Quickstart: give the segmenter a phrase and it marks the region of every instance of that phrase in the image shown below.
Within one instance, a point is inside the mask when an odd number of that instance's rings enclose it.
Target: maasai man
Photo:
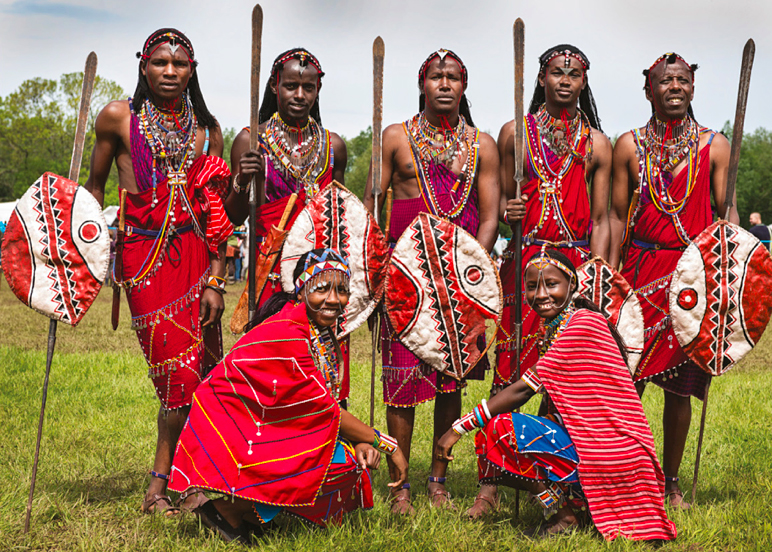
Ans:
[[[259,208],[255,231],[259,242],[280,219],[292,193],[299,195],[286,227],[287,231],[308,200],[334,180],[343,184],[347,157],[346,144],[338,135],[322,127],[319,103],[319,94],[324,73],[317,58],[303,48],[295,48],[279,55],[273,64],[259,113],[259,151],[249,150],[250,128],[245,128],[235,138],[231,152],[231,166],[238,168],[232,180],[232,189],[225,203],[230,219],[237,225],[244,222],[248,214],[248,187],[253,176],[257,178]],[[338,399],[345,405],[349,394],[349,351],[347,338],[342,344],[344,363],[343,382]],[[259,306],[282,288],[277,266],[257,302]]]
[[[730,149],[727,138],[701,126],[695,121],[691,107],[694,91],[694,72],[698,66],[688,64],[678,55],[669,53],[660,57],[645,72],[645,94],[652,107],[652,116],[646,126],[622,135],[615,144],[612,200],[610,218],[612,231],[610,262],[616,267],[620,260],[620,246],[627,240],[630,249],[623,263],[622,274],[634,289],[643,309],[645,328],[644,351],[634,378],[638,383],[641,394],[646,381],[650,380],[665,390],[663,421],[664,428],[663,465],[666,481],[666,494],[671,505],[688,509],[678,485],[678,475],[691,418],[691,395],[702,400],[709,376],[688,359],[674,335],[669,314],[669,287],[673,272],[686,246],[714,220],[711,210],[711,191],[718,216],[727,216],[724,206]],[[627,221],[631,199],[636,191],[639,195],[637,206]],[[734,207],[727,220],[738,225],[739,218]]]
[[[199,87],[193,48],[187,37],[175,29],[159,29],[147,39],[140,54],[138,83],[133,99],[109,103],[96,118],[96,141],[91,160],[91,172],[85,187],[102,203],[105,185],[114,159],[117,167],[120,187],[128,192],[125,208],[126,234],[122,266],[115,267],[114,279],[125,287],[132,318],[161,406],[158,416],[158,438],[151,482],[141,508],[144,512],[173,511],[166,489],[174,448],[186,418],[193,394],[204,374],[222,358],[220,320],[224,307],[225,243],[232,230],[223,207],[221,196],[227,189],[230,172],[222,159],[223,143],[220,127],[208,110]]]
[[[465,93],[468,77],[467,69],[458,56],[449,50],[442,49],[430,55],[420,68],[418,79],[420,93],[418,114],[406,122],[388,126],[383,132],[383,163],[381,188],[384,192],[392,185],[394,201],[388,240],[393,244],[419,212],[428,212],[449,220],[472,234],[490,253],[498,233],[498,155],[493,138],[474,127]],[[460,413],[462,383],[440,374],[421,361],[400,342],[394,339],[388,322],[384,321],[382,354],[384,401],[387,406],[388,431],[395,436],[409,460],[416,405],[436,398],[434,421],[434,444]],[[434,453],[428,489],[433,505],[449,503],[449,496],[445,488],[446,464],[436,461]],[[393,512],[411,512],[409,483],[394,494]],[[483,379],[488,363],[485,357],[469,375],[469,379]],[[373,210],[372,182],[368,182],[364,203]]]
[[[283,510],[319,525],[339,522],[343,514],[359,507],[372,508],[372,487],[368,468],[377,468],[381,452],[391,455],[398,477],[392,486],[401,486],[407,475],[407,463],[394,438],[378,432],[339,407],[332,391],[339,384],[340,350],[332,328],[348,303],[350,273],[346,260],[333,250],[315,249],[300,258],[294,271],[295,293],[278,292],[257,312],[256,327],[241,338],[195,393],[193,408],[178,444],[170,487],[181,492],[191,488],[207,488],[230,496],[205,503],[196,513],[226,540],[245,540],[250,526],[268,523]]]
[[[612,150],[609,139],[603,134],[587,75],[590,65],[588,58],[576,47],[564,44],[548,49],[539,58],[540,68],[529,112],[525,117],[526,153],[521,198],[515,198],[514,163],[514,121],[507,122],[501,129],[498,142],[501,158],[502,220],[511,226],[522,219],[522,266],[546,243],[561,248],[577,267],[592,254],[607,258],[609,234],[607,212],[609,198]],[[501,271],[505,300],[502,322],[497,335],[497,357],[492,394],[509,384],[516,375],[513,357],[515,346],[511,335],[516,271],[512,258],[515,243],[510,242]],[[538,361],[537,332],[540,320],[538,315],[524,302],[522,309],[523,322],[520,364],[522,373]],[[496,505],[495,486],[484,485],[468,515],[475,518],[485,513]]]
[[[670,540],[676,537],[675,525],[666,517],[663,501],[664,477],[658,462],[652,434],[628,370],[624,342],[594,304],[576,292],[578,279],[575,268],[567,256],[553,249],[531,257],[524,270],[526,300],[540,319],[539,338],[539,361],[523,373],[521,378],[455,422],[439,443],[439,456],[447,461],[453,460],[451,449],[461,436],[476,428],[482,428],[475,437],[480,481],[494,481],[531,492],[544,509],[545,518],[555,514],[554,520],[541,534],[553,534],[571,530],[579,525],[574,509],[588,507],[594,524],[607,540],[621,536],[635,540]],[[544,394],[541,417],[513,412],[537,393]]]

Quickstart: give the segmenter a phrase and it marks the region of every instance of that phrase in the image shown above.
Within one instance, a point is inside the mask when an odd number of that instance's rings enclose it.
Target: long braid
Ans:
[[[189,94],[194,113],[200,125],[207,128],[215,128],[217,123],[214,117],[207,108],[199,83],[197,67],[198,63],[194,58],[192,43],[183,33],[173,28],[162,28],[151,34],[146,40],[142,52],[137,52],[137,56],[140,60],[138,67],[138,81],[132,100],[133,108],[137,112],[141,109],[145,99],[150,98],[151,91],[146,78],[142,71],[142,67],[155,49],[164,43],[171,42],[179,45],[187,52],[191,66],[192,72],[186,90]]]
[[[598,115],[597,108],[589,83],[587,72],[590,68],[590,62],[586,55],[578,48],[569,44],[562,44],[550,48],[543,53],[539,58],[540,67],[539,72],[539,77],[545,73],[547,64],[553,58],[555,54],[568,51],[580,58],[585,68],[585,77],[587,80],[587,84],[581,92],[579,98],[579,107],[587,116],[591,126],[602,132],[601,121]],[[544,86],[541,85],[537,77],[533,96],[529,108],[529,112],[533,114],[537,112],[540,106],[546,102],[546,96]]]
[[[310,64],[316,68],[318,73],[317,90],[317,95],[316,100],[311,109],[309,115],[320,125],[322,125],[318,92],[321,88],[321,78],[325,75],[317,58],[304,48],[293,48],[282,53],[274,60],[269,79],[264,90],[263,99],[259,112],[259,123],[261,124],[269,120],[278,110],[278,102],[276,94],[271,90],[272,86],[277,86],[279,82],[279,77],[285,63],[292,59],[298,59],[303,63]]]

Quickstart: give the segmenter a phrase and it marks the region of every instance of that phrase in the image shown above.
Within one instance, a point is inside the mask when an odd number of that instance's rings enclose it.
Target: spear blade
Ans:
[[[748,94],[755,51],[755,42],[750,38],[744,46],[740,76],[736,110],[734,122],[726,189],[725,206],[725,218],[728,218],[729,210],[732,206],[739,165],[740,152],[743,135],[743,130],[746,111]]]

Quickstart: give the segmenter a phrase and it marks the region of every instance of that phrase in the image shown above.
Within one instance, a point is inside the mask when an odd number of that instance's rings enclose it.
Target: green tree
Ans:
[[[342,137],[346,144],[348,160],[345,175],[345,181],[346,187],[354,193],[361,199],[363,199],[372,153],[372,128],[368,127],[367,129],[360,132],[359,135],[351,139],[347,139]]]
[[[25,80],[17,90],[4,97],[0,97],[0,202],[19,198],[34,181],[47,170],[67,177],[69,169],[83,77],[82,73],[63,74],[59,81],[39,78]],[[82,183],[87,178],[91,152],[95,141],[94,122],[96,115],[108,102],[125,96],[121,87],[112,81],[96,77],[88,121],[83,160],[79,179]],[[105,204],[117,204],[117,173],[113,170],[108,181],[105,197]]]
[[[737,206],[741,225],[746,228],[750,225],[748,221],[751,212],[759,212],[764,224],[772,224],[772,132],[762,128],[758,128],[752,134],[744,133],[739,162],[736,188],[737,194]],[[728,120],[721,131],[731,140],[732,134],[732,127]]]
[[[230,166],[230,161],[232,145],[237,133],[236,129],[234,127],[222,128],[223,144],[224,145],[223,152],[223,158],[231,169],[234,172],[234,168]]]

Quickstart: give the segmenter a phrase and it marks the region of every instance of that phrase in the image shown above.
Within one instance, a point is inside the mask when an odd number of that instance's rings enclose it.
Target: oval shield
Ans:
[[[754,347],[762,335],[769,321],[772,308],[772,296],[769,292],[769,286],[772,281],[772,260],[766,248],[750,232],[720,219],[707,228],[687,247],[677,265],[670,287],[669,303],[674,332],[680,344],[689,357],[704,370],[715,376],[725,373]]]
[[[631,375],[635,375],[644,347],[644,325],[643,312],[639,301],[632,288],[622,275],[600,257],[595,257],[577,268],[579,291],[598,306],[603,314],[617,329],[624,341],[628,351],[628,365]]]
[[[417,356],[435,369],[457,379],[463,378],[485,354],[491,342],[483,346],[487,322],[500,323],[503,298],[498,272],[488,253],[473,236],[452,223],[426,213],[420,213],[397,241],[389,264],[385,303],[389,318],[399,340]]]
[[[340,184],[334,181],[315,196],[298,216],[288,234],[284,244],[280,263],[283,289],[288,292],[294,291],[293,272],[299,258],[305,253],[316,248],[331,248],[348,258],[351,274],[349,302],[341,318],[338,334],[339,338],[349,334],[366,321],[382,297],[384,287],[388,246],[383,233],[376,223],[374,218],[356,196]]]
[[[83,317],[99,292],[109,267],[110,239],[107,226],[99,204],[87,190],[69,179],[47,172],[36,181],[20,199],[7,227],[2,251],[3,265],[15,267],[5,271],[10,287],[19,299],[33,309],[51,318],[75,326]]]

